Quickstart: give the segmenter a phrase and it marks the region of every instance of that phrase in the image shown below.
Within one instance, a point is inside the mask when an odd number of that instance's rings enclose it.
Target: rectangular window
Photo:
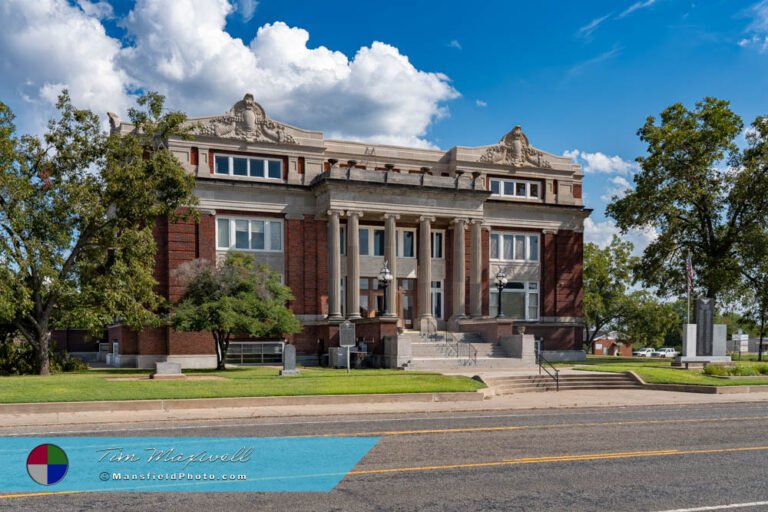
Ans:
[[[510,282],[506,286],[502,294],[502,309],[504,316],[514,320],[538,320],[539,308],[538,282]],[[497,288],[490,291],[490,314],[493,318],[497,315],[498,295]]]
[[[216,174],[229,174],[229,157],[225,156],[215,155],[215,170]]]
[[[490,178],[490,188],[492,195],[501,196],[509,196],[519,198],[539,198],[539,182],[527,180],[507,180],[496,178]]]
[[[501,193],[501,187],[502,183],[501,180],[495,179],[491,179],[490,182],[490,186],[492,194],[493,195],[500,195]]]
[[[217,249],[224,250],[234,249],[239,250],[282,252],[283,244],[282,221],[278,220],[256,219],[239,219],[217,218]]]
[[[490,238],[490,259],[502,261],[539,261],[539,239],[538,235],[511,234],[491,233]]]
[[[526,197],[527,195],[527,187],[525,182],[516,182],[515,185],[515,195],[519,197]]]
[[[533,198],[538,198],[539,196],[539,185],[536,183],[529,183],[529,196]]]
[[[369,256],[369,230],[366,228],[360,228],[359,231],[359,254],[362,256]]]
[[[265,163],[263,159],[250,159],[250,176],[264,178],[264,167]]]
[[[235,220],[235,249],[250,249],[249,236],[249,224],[247,220]]]
[[[431,281],[431,292],[432,312],[434,319],[443,319],[442,290],[442,281]]]
[[[385,231],[380,229],[375,229],[373,235],[373,256],[384,256],[385,248]]]
[[[403,250],[400,256],[406,258],[410,258],[415,257],[415,233],[412,231],[401,231],[403,240],[402,248]]]
[[[268,160],[268,177],[272,179],[282,179],[282,162],[275,160]]]
[[[538,236],[529,236],[529,243],[528,260],[534,261],[538,261],[539,257],[538,255],[539,249],[538,251],[539,240]]]
[[[265,239],[265,221],[251,221],[251,249],[256,250],[264,250],[266,246]]]
[[[444,233],[441,231],[432,232],[431,258],[442,259],[443,257],[443,245]]]
[[[229,219],[217,219],[217,240],[218,247],[230,247]]]
[[[345,226],[340,226],[340,254],[345,256],[346,252],[346,230]]]
[[[248,160],[244,158],[233,158],[233,175],[240,176],[248,176]]]

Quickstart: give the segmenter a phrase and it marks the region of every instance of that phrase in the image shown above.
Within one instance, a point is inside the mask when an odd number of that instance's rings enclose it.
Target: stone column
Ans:
[[[385,306],[385,316],[390,317],[397,317],[397,288],[396,241],[397,232],[396,229],[396,221],[400,216],[396,214],[384,214],[385,224],[385,258],[389,269],[393,275],[393,279],[387,290],[387,300]]]
[[[418,297],[420,313],[420,330],[423,332],[428,331],[430,325],[435,323],[432,313],[431,288],[432,275],[431,262],[431,223],[435,221],[435,217],[423,216],[419,218],[419,235],[418,286]]]
[[[457,218],[452,221],[453,227],[453,260],[452,293],[453,311],[451,319],[451,327],[454,331],[458,329],[458,325],[456,321],[465,317],[466,304],[465,295],[465,243],[464,232],[466,228],[467,219],[461,218]]]
[[[341,212],[337,210],[329,210],[327,213],[329,217],[328,224],[329,231],[328,236],[329,274],[329,295],[328,300],[329,312],[328,319],[334,321],[339,321],[343,319],[341,312],[341,294],[340,287],[341,265],[340,242],[340,232],[339,217]]]
[[[360,289],[359,285],[360,281],[359,219],[363,214],[358,211],[347,211],[348,218],[346,231],[347,237],[346,253],[347,269],[346,295],[347,313],[347,319],[357,319],[361,318],[360,311]]]
[[[478,318],[482,316],[482,219],[474,219],[471,223],[471,250],[470,273],[470,314],[472,318]]]

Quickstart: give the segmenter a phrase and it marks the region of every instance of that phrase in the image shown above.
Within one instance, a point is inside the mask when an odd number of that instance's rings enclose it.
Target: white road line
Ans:
[[[723,505],[713,506],[709,506],[693,508],[677,509],[672,509],[658,512],[700,512],[709,511],[724,510],[742,508],[764,506],[768,506],[768,501],[763,501],[761,502],[742,503],[734,504]]]

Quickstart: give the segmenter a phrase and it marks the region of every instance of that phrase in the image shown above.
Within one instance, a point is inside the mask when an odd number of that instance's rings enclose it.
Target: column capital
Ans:
[[[558,230],[556,229],[545,229],[541,231],[544,234],[549,234],[556,235],[558,234]]]
[[[326,213],[327,216],[330,217],[335,216],[333,215],[339,216],[343,215],[343,211],[342,210],[332,209],[328,209]]]
[[[459,217],[461,218],[455,218],[450,221],[450,224],[454,225],[454,229],[455,228],[461,223],[462,227],[466,229],[468,221],[468,219],[467,218],[463,218]]]
[[[202,215],[216,216],[216,210],[214,209],[198,208],[197,211]]]
[[[436,220],[434,216],[420,216],[419,218],[419,222],[427,221],[431,223],[436,221],[434,220]]]
[[[383,217],[385,220],[391,218],[398,220],[400,219],[400,215],[399,214],[391,213],[385,213],[384,212]]]
[[[348,217],[356,216],[357,217],[361,217],[363,216],[363,212],[358,210],[349,210],[345,212]]]

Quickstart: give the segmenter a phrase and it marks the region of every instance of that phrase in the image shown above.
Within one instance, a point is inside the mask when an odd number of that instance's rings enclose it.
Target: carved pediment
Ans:
[[[188,123],[192,128],[192,133],[196,135],[202,135],[241,140],[248,142],[267,142],[285,144],[296,144],[294,137],[287,133],[283,125],[267,117],[263,108],[255,102],[252,94],[246,94],[242,100],[237,102],[227,113],[221,116],[193,120]]]
[[[488,148],[478,161],[486,163],[509,165],[516,167],[526,167],[533,166],[541,168],[551,168],[551,163],[543,157],[546,155],[541,151],[534,148],[530,145],[527,137],[523,132],[520,126],[516,126],[499,141],[499,143]]]

